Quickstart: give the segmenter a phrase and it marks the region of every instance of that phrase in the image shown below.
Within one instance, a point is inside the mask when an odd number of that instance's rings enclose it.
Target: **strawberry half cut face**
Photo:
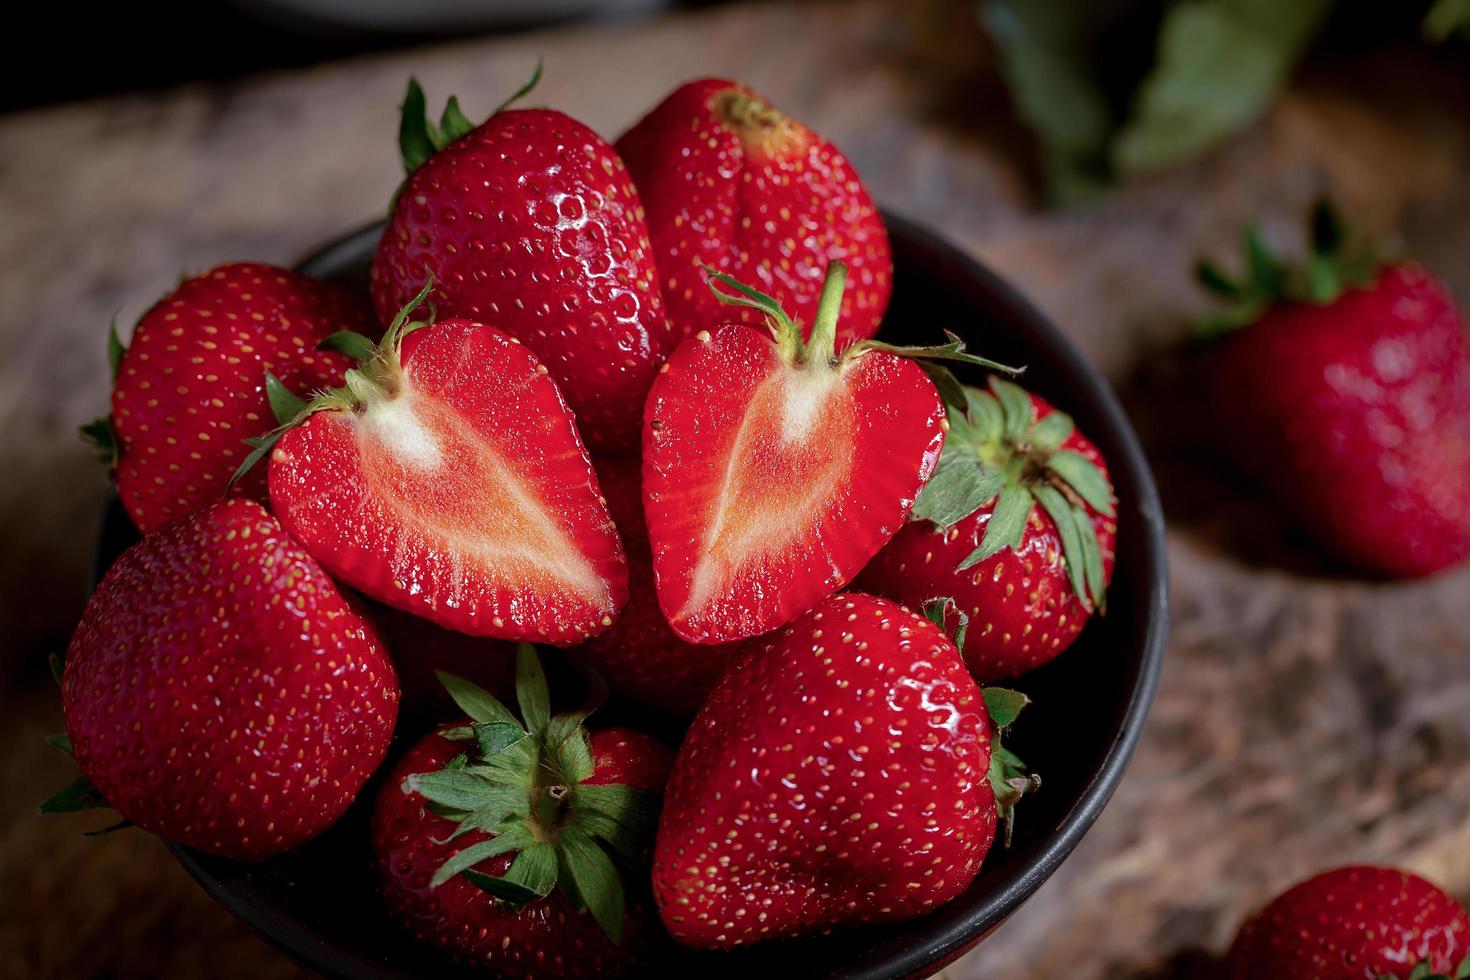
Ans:
[[[546,370],[527,349],[500,331],[464,320],[411,325],[401,316],[381,346],[368,348],[361,366],[348,373],[347,388],[317,397],[278,438],[271,453],[269,481],[273,508],[288,531],[305,545],[335,576],[378,600],[468,634],[572,644],[608,626],[626,598],[626,563],[571,414]]]
[[[718,643],[759,635],[794,619],[852,578],[901,525],[937,459],[944,440],[944,410],[933,382],[912,359],[896,349],[864,341],[836,355],[833,346],[845,268],[833,263],[809,344],[774,300],[718,273],[710,281],[740,291],[721,298],[761,310],[770,322],[770,333],[735,324],[698,335],[677,349],[653,387],[645,410],[644,499],[660,606],[675,632],[689,642]],[[957,341],[942,350],[966,357]]]

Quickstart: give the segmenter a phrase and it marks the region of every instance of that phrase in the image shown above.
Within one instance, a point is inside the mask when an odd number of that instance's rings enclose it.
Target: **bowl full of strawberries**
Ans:
[[[1000,279],[926,231],[875,207],[850,162],[832,145],[740,83],[704,79],[681,86],[613,145],[559,111],[502,107],[475,125],[452,99],[435,123],[411,83],[399,136],[406,172],[387,221],[331,243],[295,270],[238,262],[187,279],[140,318],[127,345],[112,333],[112,414],[84,428],[115,476],[99,552],[100,580],[60,667],[66,736],[82,775],[42,807],[56,813],[104,806],[163,839],[207,891],[306,967],[343,977],[737,974],[892,977],[930,973],[977,943],[1042,885],[1101,813],[1144,726],[1167,631],[1161,512],[1143,457],[1113,394],[1064,338]]]

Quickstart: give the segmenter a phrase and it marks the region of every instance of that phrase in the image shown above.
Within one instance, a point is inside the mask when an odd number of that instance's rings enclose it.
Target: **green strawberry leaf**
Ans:
[[[1046,452],[1054,451],[1074,433],[1075,425],[1071,417],[1064,412],[1053,410],[1033,424],[1025,437],[1025,442],[1035,450]]]
[[[654,792],[622,784],[591,784],[581,783],[571,788],[571,802],[576,812],[598,814],[638,834],[645,834],[656,827],[659,808],[659,795]]]
[[[566,784],[577,784],[593,775],[595,764],[582,723],[585,716],[579,713],[557,715],[551,718],[543,734],[543,742],[548,760]]]
[[[995,687],[983,687],[982,693],[992,724],[998,729],[1003,731],[1011,726],[1024,708],[1032,702],[1024,693],[1010,689]]]
[[[61,654],[55,651],[51,651],[48,655],[48,667],[54,681],[59,688],[62,685],[64,677],[65,660]]]
[[[530,737],[520,725],[512,722],[499,721],[495,722],[479,722],[470,727],[480,757],[487,759],[497,755],[502,751],[521,741]]]
[[[973,460],[959,459],[945,454],[941,459],[934,473],[917,494],[911,513],[911,520],[929,520],[940,528],[949,528],[995,498],[1005,481],[1005,474],[999,469]]]
[[[477,771],[441,769],[436,771],[409,774],[404,780],[401,787],[405,793],[418,793],[434,803],[457,810],[472,811],[483,805],[496,785]]]
[[[937,597],[924,601],[923,606],[923,613],[927,619],[939,628],[942,633],[949,637],[957,650],[963,650],[969,624],[969,617],[952,597]],[[949,631],[948,623],[950,615],[955,616],[956,626],[952,634]]]
[[[371,339],[355,331],[343,330],[332,334],[317,344],[317,350],[340,353],[360,364],[366,363],[376,356],[377,348]]]
[[[519,908],[540,897],[534,891],[508,879],[495,877],[472,869],[466,869],[459,874],[467,880],[483,891],[515,908]]]
[[[448,839],[453,840],[466,833],[476,831],[491,833],[508,821],[516,821],[524,818],[531,812],[532,802],[529,792],[522,786],[490,784],[478,797],[481,802],[468,812],[459,811],[459,825]]]
[[[438,150],[437,133],[428,120],[426,97],[417,79],[410,77],[401,113],[399,135],[399,146],[405,173],[412,174]]]
[[[452,856],[436,871],[430,882],[430,887],[437,887],[462,872],[487,859],[524,848],[538,843],[529,827],[522,821],[511,821],[502,825],[499,833],[487,840],[470,845]]]
[[[536,65],[531,75],[526,82],[498,106],[491,114],[493,116],[505,110],[535,89],[543,76],[543,63],[539,56]]]
[[[1084,508],[1074,506],[1071,511],[1077,530],[1083,558],[1083,569],[1088,592],[1096,609],[1101,613],[1106,612],[1106,585],[1100,547],[1098,542],[1096,529],[1091,516]]]
[[[539,898],[544,898],[556,885],[558,873],[557,847],[543,841],[536,841],[520,850],[505,875],[506,880],[522,885],[532,892]]]
[[[1032,490],[1036,499],[1051,518],[1058,531],[1062,545],[1063,559],[1074,594],[1090,609],[1094,606],[1087,587],[1085,568],[1086,557],[1083,551],[1079,529],[1073,515],[1073,507],[1060,492],[1051,486],[1041,485]]]
[[[589,910],[608,937],[616,944],[621,942],[624,916],[624,892],[620,876],[607,854],[575,825],[563,829],[558,841],[557,855],[561,869],[570,881],[578,903]]]
[[[1004,421],[1003,436],[1012,443],[1018,443],[1030,427],[1034,416],[1034,407],[1030,395],[1020,386],[993,376],[989,380],[989,386],[1001,405]]]
[[[74,755],[74,751],[71,744],[69,736],[65,733],[49,736],[45,739],[46,743],[52,747],[69,755]]]
[[[966,387],[967,413],[977,432],[979,440],[983,443],[995,443],[1002,439],[1005,431],[1005,416],[1000,401],[992,395],[974,388]]]
[[[850,348],[850,353],[856,354],[868,350],[876,350],[919,361],[937,361],[961,363],[1014,375],[1023,373],[1025,369],[1006,365],[969,353],[963,340],[949,330],[944,330],[946,342],[938,345],[920,346],[903,346],[870,339],[859,341]]]
[[[1439,43],[1447,40],[1456,33],[1470,40],[1470,0],[1436,0],[1424,18],[1421,28],[1423,35],[1432,42]]]
[[[451,96],[448,100],[441,116],[439,124],[439,131],[442,143],[445,146],[465,136],[475,128],[475,124],[465,116],[461,109],[456,96]]]
[[[37,811],[42,814],[77,812],[90,809],[109,808],[110,804],[85,776],[78,776],[75,780],[40,804]]]
[[[516,694],[522,717],[528,730],[534,733],[545,729],[550,719],[550,696],[544,672],[534,647],[528,643],[518,644],[516,667]]]
[[[265,377],[265,386],[269,405],[276,420],[279,425],[288,424],[307,410],[307,402],[291,391],[272,373],[267,371]]]
[[[79,433],[83,441],[91,446],[97,461],[111,468],[116,466],[119,456],[119,446],[111,416],[103,416],[79,427]]]
[[[518,720],[498,699],[474,683],[443,671],[436,671],[436,676],[459,708],[474,721],[479,723],[506,722],[520,727]]]
[[[957,566],[957,570],[967,569],[985,560],[1005,548],[1015,549],[1020,544],[1034,504],[1034,498],[1027,488],[1017,483],[1008,482],[1001,489],[994,509],[991,514],[979,547]]]
[[[1098,513],[1111,517],[1116,515],[1111,484],[1100,468],[1081,454],[1068,450],[1059,450],[1051,453],[1046,462],[1047,469],[1062,480]]]
[[[117,327],[117,313],[114,314],[110,321],[107,342],[107,356],[109,368],[110,380],[116,382],[123,357],[127,350],[120,339]]]

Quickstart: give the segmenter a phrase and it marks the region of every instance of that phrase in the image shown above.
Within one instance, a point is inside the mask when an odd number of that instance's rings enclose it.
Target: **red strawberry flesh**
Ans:
[[[626,598],[626,565],[574,422],[554,382],[527,349],[498,331],[462,319],[413,330],[401,342],[402,372],[395,391],[373,393],[353,410],[318,411],[282,436],[271,455],[271,503],[285,525],[333,574],[369,596],[452,629],[471,634],[569,644],[608,626]]]

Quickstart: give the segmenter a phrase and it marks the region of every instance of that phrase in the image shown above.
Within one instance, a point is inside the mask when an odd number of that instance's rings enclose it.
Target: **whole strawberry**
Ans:
[[[431,734],[410,749],[381,789],[372,820],[372,842],[382,890],[392,915],[416,936],[500,977],[604,977],[629,973],[645,944],[649,912],[640,877],[633,873],[644,861],[671,755],[661,743],[627,729],[582,730],[583,713],[552,714],[545,681],[533,651],[525,646],[518,661],[520,720],[491,695],[460,679],[444,675],[446,685],[469,717],[463,723]]]
[[[917,498],[910,521],[864,570],[859,586],[917,608],[934,596],[952,597],[971,621],[961,650],[972,673],[982,683],[1019,675],[1056,657],[1073,642],[1094,610],[1103,608],[1114,563],[1116,524],[1112,490],[1103,456],[1065,414],[1011,382],[992,377],[988,391],[962,388],[963,403],[949,405],[946,445],[936,471]]]
[[[918,359],[949,359],[996,367],[966,352],[956,337],[940,348],[900,348],[866,339],[837,352],[834,345],[846,269],[832,263],[809,341],[773,298],[718,272],[710,278],[726,301],[757,310],[768,320],[764,331],[734,323],[689,339],[675,351],[650,392],[645,411],[643,494],[659,604],[675,634],[694,643],[720,643],[761,635],[793,620],[852,579],[899,528],[936,462],[944,439],[944,411],[937,389]]]
[[[1470,976],[1470,917],[1454,898],[1420,877],[1391,868],[1356,866],[1326,872],[1293,886],[1243,925],[1230,952],[1227,969],[1229,980],[1403,980],[1460,980]]]
[[[622,539],[629,564],[629,600],[612,626],[575,649],[582,659],[597,669],[615,691],[640,703],[675,715],[692,715],[702,703],[719,676],[740,650],[740,643],[708,645],[690,643],[680,638],[670,627],[659,606],[655,590],[652,559],[644,518],[641,491],[641,458],[634,453],[600,458],[596,464],[602,489]]]
[[[891,294],[892,272],[890,248],[882,219],[852,165],[834,146],[739,82],[706,78],[682,85],[616,142],[643,199],[670,318],[683,337],[718,327],[732,317],[705,289],[705,265],[728,274],[773,296],[800,324],[814,324],[824,275],[830,262],[843,260],[851,271],[852,286],[843,302],[837,349],[876,333]],[[760,327],[760,315],[747,312],[743,322]]]
[[[1013,796],[1003,765],[1014,758],[993,746],[988,704],[950,641],[935,624],[887,600],[849,593],[831,597],[776,636],[753,642],[722,677],[693,723],[676,757],[660,819],[652,873],[654,893],[664,925],[678,942],[701,948],[725,948],[853,924],[906,920],[944,904],[970,885],[993,841],[997,817],[995,786]]]
[[[547,109],[499,110],[478,127],[470,124],[452,98],[438,128],[426,121],[423,92],[411,81],[400,136],[408,177],[399,191],[371,267],[373,300],[379,317],[385,324],[419,291],[430,274],[436,282],[435,302],[439,316],[466,318],[498,328],[526,343],[550,370],[576,414],[588,445],[606,449],[636,444],[644,396],[673,341],[665,315],[641,202],[618,154],[591,129],[561,113]]]
[[[498,330],[459,318],[430,324],[407,319],[425,298],[421,293],[394,320],[378,346],[359,336],[343,343],[361,351],[361,362],[345,374],[345,384],[296,407],[293,418],[257,445],[245,468],[269,452],[270,504],[286,529],[337,578],[373,598],[461,633],[571,645],[609,626],[626,598],[627,566],[577,427],[554,381],[526,347]]]
[[[1470,558],[1470,345],[1450,291],[1416,263],[1379,263],[1375,255],[1349,250],[1331,209],[1320,205],[1313,219],[1313,251],[1304,271],[1285,268],[1253,232],[1247,235],[1251,274],[1248,281],[1233,281],[1208,265],[1200,269],[1204,282],[1231,298],[1235,307],[1211,322],[1223,335],[1214,356],[1209,394],[1216,436],[1237,462],[1272,491],[1327,551],[1368,572],[1394,577],[1424,576]]]
[[[185,280],[139,319],[126,352],[113,331],[108,342],[113,372],[112,415],[82,429],[105,461],[114,464],[119,497],[134,523],[143,531],[222,497],[231,476],[248,451],[243,440],[266,433],[276,424],[267,389],[271,374],[290,390],[305,391],[338,384],[350,361],[338,354],[317,352],[317,344],[337,331],[362,329],[372,319],[366,305],[344,287],[264,264],[235,262]],[[263,472],[237,485],[240,492],[264,502],[266,494]]]
[[[63,679],[63,705],[70,748],[94,792],[138,827],[209,853],[255,861],[290,849],[320,833],[340,816],[385,755],[400,698],[394,671],[370,624],[351,607],[324,572],[258,503],[235,498],[192,512],[153,531],[117,559],[90,600],[68,650]]]

